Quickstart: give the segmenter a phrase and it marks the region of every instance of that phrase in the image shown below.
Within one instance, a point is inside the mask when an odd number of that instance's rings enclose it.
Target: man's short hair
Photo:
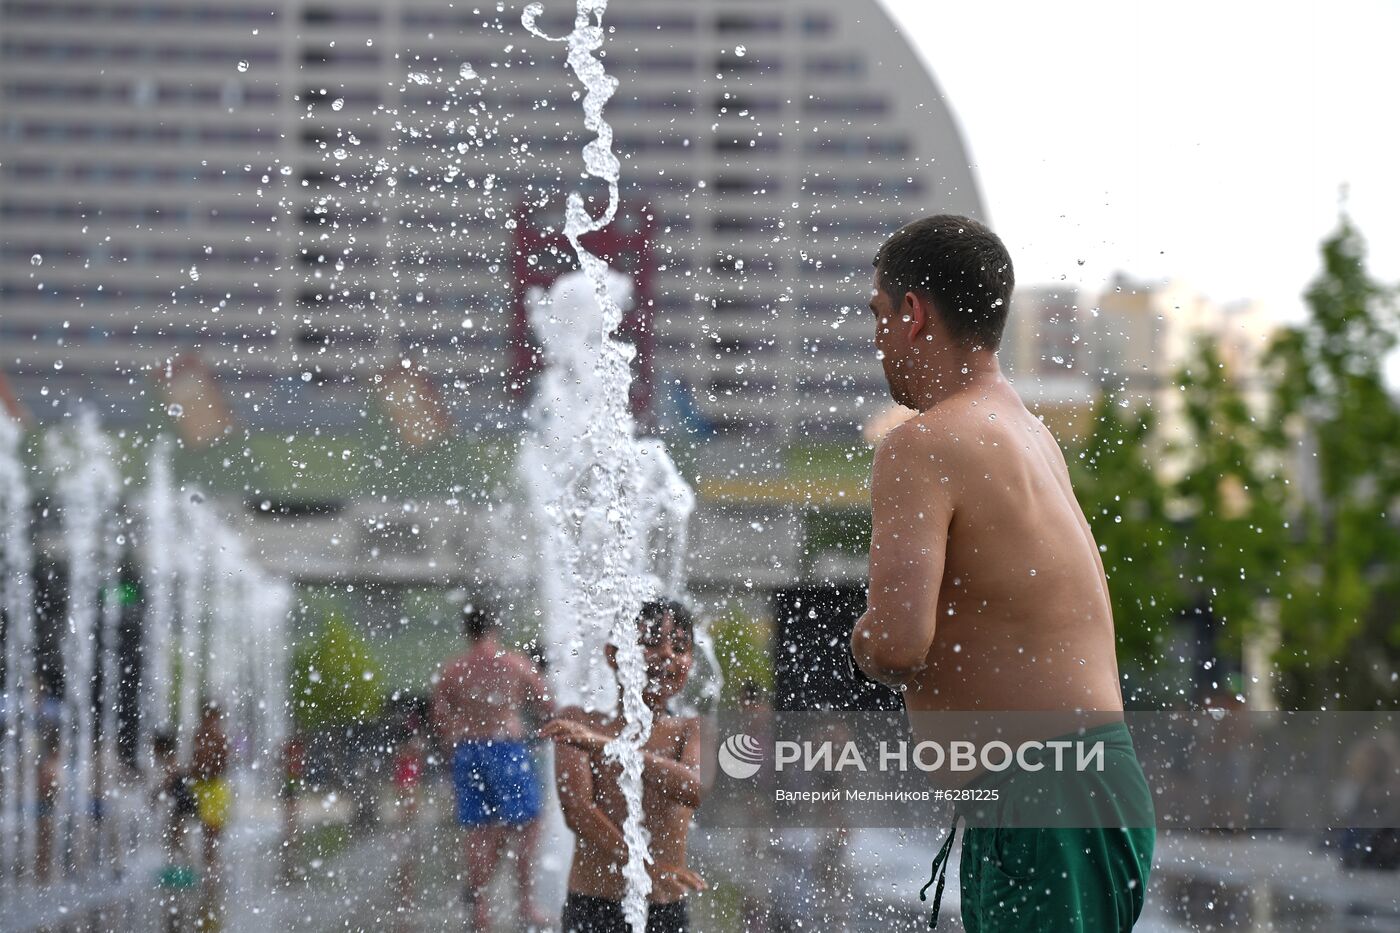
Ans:
[[[955,340],[965,346],[980,346],[995,351],[1001,342],[1014,285],[1014,272],[1011,257],[999,237],[983,224],[959,215],[935,215],[913,222],[892,235],[879,249],[874,263],[879,286],[897,308],[906,294],[911,291],[932,302]]]
[[[493,607],[486,601],[478,599],[468,601],[463,605],[462,614],[463,634],[472,641],[478,640],[497,628],[498,622]]]

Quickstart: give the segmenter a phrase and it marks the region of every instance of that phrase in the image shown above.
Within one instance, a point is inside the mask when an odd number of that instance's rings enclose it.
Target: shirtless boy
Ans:
[[[865,674],[901,690],[912,721],[923,711],[1091,711],[1118,787],[1133,791],[1135,813],[1151,812],[1150,798],[1124,724],[1109,593],[1098,549],[1070,485],[1065,459],[1046,427],[1027,410],[1000,370],[996,356],[1014,285],[1012,262],[1001,240],[983,225],[963,217],[940,215],[914,222],[889,238],[877,255],[870,308],[876,323],[876,345],[893,400],[918,413],[888,433],[876,453],[872,476],[873,525],[868,608],[854,628],[851,653]],[[1150,820],[1132,828],[966,829],[960,873],[964,923],[969,933],[1010,930],[1065,931],[1129,930],[1141,912],[1154,841]]]
[[[703,792],[700,775],[700,720],[670,714],[666,705],[684,686],[692,666],[693,631],[691,614],[682,606],[666,600],[644,604],[638,619],[647,670],[644,698],[653,716],[652,732],[643,752],[643,824],[650,837],[653,864],[649,866],[652,883],[646,933],[684,933],[688,928],[687,893],[705,889],[704,881],[686,866],[688,831],[692,813],[699,806]],[[604,756],[603,747],[621,732],[622,718],[567,707],[540,731],[557,742],[556,779],[565,820],[575,835],[575,847],[561,924],[563,933],[630,933],[621,907],[626,887],[622,871],[629,857],[621,828],[628,810],[619,782],[622,769]],[[616,669],[616,648],[606,648],[608,663]]]
[[[497,639],[497,621],[490,607],[477,603],[463,607],[463,631],[471,643],[468,651],[445,665],[435,689],[431,708],[433,725],[444,747],[452,750],[453,780],[457,795],[458,822],[464,827],[467,874],[464,895],[476,930],[488,929],[489,905],[479,896],[492,877],[508,847],[515,850],[520,918],[525,925],[543,927],[549,922],[533,902],[533,853],[542,801],[541,789],[527,744],[523,710],[530,709],[540,721],[553,713],[546,686],[532,662],[522,653],[508,648]]]

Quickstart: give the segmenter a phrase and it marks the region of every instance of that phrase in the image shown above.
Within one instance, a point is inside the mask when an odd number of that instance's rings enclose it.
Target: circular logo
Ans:
[[[722,771],[731,778],[746,779],[752,777],[760,770],[763,760],[763,754],[758,740],[749,735],[741,733],[728,737],[718,750],[718,762]]]

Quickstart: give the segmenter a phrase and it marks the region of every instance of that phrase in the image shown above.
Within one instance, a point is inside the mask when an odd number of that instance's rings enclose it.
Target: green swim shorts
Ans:
[[[995,801],[965,805],[958,813],[937,859],[928,887],[937,882],[930,929],[936,926],[946,864],[960,816],[965,819],[960,869],[962,917],[967,933],[997,933],[1032,930],[1042,933],[1093,933],[1131,930],[1143,909],[1155,840],[1155,816],[1150,792],[1125,724],[1117,722],[1058,737],[1062,740],[1105,743],[1103,771],[1008,770],[984,775],[968,787],[997,790]]]

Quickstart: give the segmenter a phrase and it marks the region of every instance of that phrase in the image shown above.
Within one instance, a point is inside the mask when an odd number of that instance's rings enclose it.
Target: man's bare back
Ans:
[[[433,718],[438,735],[449,747],[465,739],[522,738],[526,732],[521,710],[531,707],[546,716],[549,711],[546,686],[538,671],[522,653],[505,648],[494,636],[473,643],[470,649],[446,665],[434,693]]]
[[[871,607],[883,616],[920,615],[893,624],[933,634],[921,668],[906,680],[905,704],[910,710],[1122,710],[1111,609],[1101,560],[1089,527],[1071,489],[1065,460],[1054,438],[999,375],[968,387],[894,429],[879,448],[872,482],[876,523],[873,546]],[[936,604],[901,581],[883,585],[878,564],[881,552],[912,554],[938,581]],[[900,559],[886,565],[887,573],[908,573],[911,561]]]
[[[952,506],[934,638],[924,671],[910,682],[905,705],[914,710],[1122,710],[1111,606],[1101,559],[1088,524],[1073,493],[1064,456],[1045,425],[1027,409],[1005,379],[985,391],[969,391],[950,398],[902,426],[891,455],[914,453],[895,464],[897,469],[927,470]]]

